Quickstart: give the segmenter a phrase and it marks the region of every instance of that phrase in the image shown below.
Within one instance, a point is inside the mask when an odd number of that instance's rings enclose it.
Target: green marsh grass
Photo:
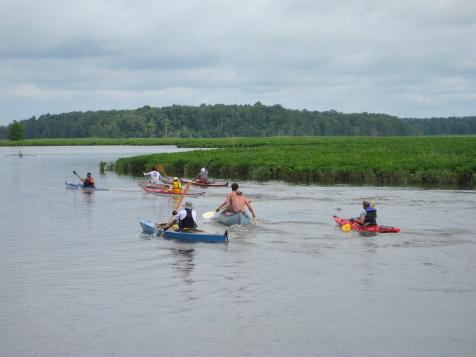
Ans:
[[[198,147],[216,147],[220,149],[166,154],[158,154],[119,159],[113,167],[119,173],[138,175],[159,163],[163,165],[170,174],[181,176],[194,176],[202,166],[212,157],[209,167],[211,176],[226,179],[279,180],[296,183],[319,183],[328,184],[339,183],[360,184],[446,186],[474,187],[476,183],[476,136],[462,137],[293,137],[259,138],[195,139],[182,139],[181,146]]]

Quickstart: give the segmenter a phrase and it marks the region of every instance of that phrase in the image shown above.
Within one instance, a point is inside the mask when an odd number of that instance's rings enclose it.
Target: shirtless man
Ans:
[[[224,212],[231,212],[236,213],[241,212],[245,214],[247,207],[256,221],[256,216],[254,211],[249,201],[243,194],[239,189],[238,183],[233,183],[231,186],[232,192],[228,193],[224,201],[216,210],[217,213],[223,207],[227,206]]]

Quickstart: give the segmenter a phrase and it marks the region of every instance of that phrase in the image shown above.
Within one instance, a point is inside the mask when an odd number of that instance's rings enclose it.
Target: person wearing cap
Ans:
[[[375,204],[372,205],[369,200],[363,200],[362,205],[363,203],[363,210],[360,214],[358,220],[357,218],[358,223],[362,225],[363,226],[372,226],[377,225],[377,211],[375,208]]]
[[[207,184],[208,182],[208,169],[207,171],[205,167],[203,167],[198,174],[198,180],[196,180],[200,183]]]
[[[88,172],[86,176],[86,178],[80,178],[83,183],[83,187],[94,188],[95,186],[94,178],[92,176],[90,172]]]
[[[226,207],[225,212],[231,212],[236,213],[240,212],[246,215],[247,208],[251,213],[254,219],[256,220],[256,216],[251,204],[250,200],[245,197],[239,187],[238,183],[233,183],[231,186],[232,192],[228,193],[224,201],[216,210],[217,213],[221,208]]]
[[[173,179],[172,186],[172,191],[173,193],[182,194],[182,185],[178,177],[174,177]]]
[[[143,174],[145,176],[150,176],[150,178],[149,182],[155,184],[160,184],[162,183],[162,179],[160,173],[157,171],[154,170],[146,173],[145,171]]]
[[[165,226],[164,230],[166,230],[173,226],[173,225],[178,224],[179,230],[190,229],[194,229],[198,227],[196,223],[196,212],[193,208],[192,202],[188,201],[183,205],[184,209],[179,212],[175,214],[171,221]]]

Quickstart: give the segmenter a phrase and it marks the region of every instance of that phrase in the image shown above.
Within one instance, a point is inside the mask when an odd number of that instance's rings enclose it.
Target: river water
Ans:
[[[243,192],[252,199],[258,218],[257,226],[230,228],[230,245],[198,243],[193,245],[158,239],[142,234],[138,222],[142,218],[158,221],[166,221],[174,205],[173,199],[145,194],[138,189],[137,178],[99,173],[99,162],[143,153],[177,151],[171,147],[35,147],[21,148],[26,155],[21,158],[9,155],[17,152],[16,148],[0,148],[0,356],[413,356],[474,356],[476,352],[476,192],[392,187],[306,186],[272,182],[240,182]],[[332,215],[355,216],[360,212],[362,198],[376,200],[380,224],[399,226],[402,233],[365,237],[353,232],[342,232],[333,224]],[[92,171],[97,186],[112,189],[88,194],[65,189],[64,180],[75,180],[72,169],[83,175]],[[208,188],[205,195],[192,200],[199,214],[218,207],[229,188]],[[212,232],[222,232],[224,227],[199,219],[200,227]]]

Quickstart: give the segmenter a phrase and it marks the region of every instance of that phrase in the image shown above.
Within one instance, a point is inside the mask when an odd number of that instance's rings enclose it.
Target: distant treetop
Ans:
[[[357,113],[345,114],[332,110],[320,112],[316,111],[286,109],[280,105],[266,106],[259,102],[252,105],[228,105],[218,104],[214,105],[186,106],[178,105],[156,108],[147,105],[134,110],[119,110],[76,112],[51,115],[47,114],[13,123],[8,127],[0,127],[0,139],[9,139],[10,129],[14,124],[23,128],[25,138],[78,138],[91,137],[114,138],[147,137],[189,137],[270,136],[380,136],[461,135],[476,134],[476,116],[470,117],[431,118],[423,119],[400,118],[384,114],[366,113]]]

